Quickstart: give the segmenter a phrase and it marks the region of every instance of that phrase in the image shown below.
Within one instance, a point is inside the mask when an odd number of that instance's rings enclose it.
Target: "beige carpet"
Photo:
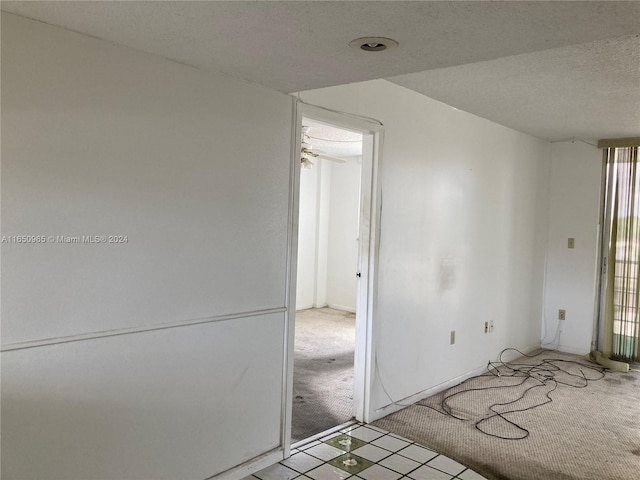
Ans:
[[[353,379],[355,336],[355,314],[326,308],[296,311],[293,401],[292,442],[294,443],[348,421],[352,418],[353,408]]]
[[[471,379],[452,389],[429,398],[378,421],[374,425],[418,442],[467,466],[489,479],[534,480],[549,479],[640,480],[640,373],[636,371],[626,373],[606,372],[602,378],[599,372],[571,362],[591,365],[581,357],[544,350],[539,356],[515,360],[523,374],[499,365],[501,376],[489,374]],[[539,368],[531,367],[544,359],[553,359]]]

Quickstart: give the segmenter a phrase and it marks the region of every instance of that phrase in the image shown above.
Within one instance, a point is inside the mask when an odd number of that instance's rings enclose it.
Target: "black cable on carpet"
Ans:
[[[440,403],[440,409],[419,402],[415,404],[466,422],[467,419],[455,414],[450,401],[455,398],[479,392],[501,389],[501,390],[523,388],[521,394],[515,399],[504,402],[495,402],[487,407],[492,413],[483,417],[475,422],[475,428],[487,435],[506,440],[520,440],[526,438],[530,435],[530,431],[511,419],[507,418],[508,415],[532,410],[552,402],[550,394],[560,386],[575,388],[586,388],[590,382],[602,379],[605,375],[606,368],[558,358],[544,358],[537,364],[505,362],[501,358],[506,351],[515,351],[525,357],[534,358],[540,355],[545,351],[532,355],[527,355],[514,348],[507,348],[501,352],[497,362],[489,362],[487,366],[488,373],[468,379],[460,384],[445,391],[444,396]],[[489,432],[485,426],[490,422],[494,423],[501,422],[516,430],[515,435],[507,436]],[[469,387],[458,390],[461,386],[483,377],[494,377],[503,380],[500,385],[477,387]],[[514,406],[536,390],[543,390],[543,400],[519,407]],[[579,373],[570,371],[572,365]]]

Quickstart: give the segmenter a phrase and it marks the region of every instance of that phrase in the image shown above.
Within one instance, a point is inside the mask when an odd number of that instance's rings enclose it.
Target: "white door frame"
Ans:
[[[605,322],[608,278],[609,262],[609,255],[610,217],[610,207],[612,199],[612,193],[613,189],[608,185],[607,178],[609,170],[609,166],[606,155],[602,161],[599,221],[598,229],[597,248],[599,255],[597,265],[598,271],[596,277],[596,295],[594,321],[591,346],[591,350],[595,350],[604,351]]]
[[[380,220],[380,191],[378,169],[383,137],[383,124],[372,119],[367,119],[307,104],[298,99],[295,111],[294,144],[290,199],[291,203],[288,258],[287,313],[285,327],[285,397],[283,401],[282,443],[285,459],[290,453],[292,417],[293,375],[293,361],[294,355],[297,264],[299,198],[300,190],[300,158],[302,117],[309,118],[345,129],[363,133],[363,150],[361,175],[359,248],[358,271],[360,275],[358,279],[356,309],[356,333],[354,367],[354,415],[357,420],[367,422],[371,419],[370,405],[372,365],[372,340],[375,300]]]

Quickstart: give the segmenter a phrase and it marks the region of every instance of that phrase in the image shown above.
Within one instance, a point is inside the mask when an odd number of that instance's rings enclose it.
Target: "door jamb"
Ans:
[[[298,99],[295,103],[294,114],[295,124],[293,128],[294,132],[290,189],[289,237],[285,329],[285,359],[283,413],[281,428],[281,439],[285,459],[290,455],[292,419],[293,370],[295,323],[299,202],[300,186],[300,173],[301,123],[304,116],[342,128],[363,133],[363,157],[361,175],[360,214],[359,277],[356,310],[356,345],[354,363],[354,415],[357,420],[367,422],[371,420],[370,403],[372,376],[373,342],[375,302],[375,293],[377,289],[377,270],[380,234],[381,200],[380,180],[378,173],[383,141],[383,125],[378,121],[331,110],[304,103]],[[370,160],[365,161],[364,148],[370,149]],[[363,224],[370,227],[363,229]]]
[[[597,253],[598,252],[596,283],[595,289],[596,295],[593,329],[592,334],[591,351],[596,350],[603,351],[604,347],[603,343],[604,339],[604,321],[606,313],[606,293],[608,281],[609,258],[609,250],[608,241],[610,233],[609,216],[606,210],[611,201],[610,195],[612,190],[607,183],[607,179],[609,168],[606,155],[603,155],[602,164],[600,195],[600,205],[598,223]]]

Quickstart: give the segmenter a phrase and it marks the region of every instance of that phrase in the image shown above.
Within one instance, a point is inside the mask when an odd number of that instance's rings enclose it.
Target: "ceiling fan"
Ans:
[[[308,143],[310,127],[306,126],[302,126],[301,158],[301,166],[305,169],[311,169],[314,165],[314,164],[309,157],[324,159],[338,163],[346,163],[346,160],[340,158],[327,155],[321,150],[313,149],[312,145]]]

